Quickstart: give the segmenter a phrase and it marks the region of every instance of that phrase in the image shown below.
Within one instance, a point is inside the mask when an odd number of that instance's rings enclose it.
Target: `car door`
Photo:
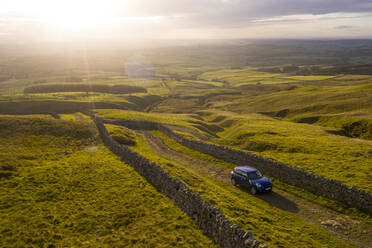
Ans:
[[[250,181],[247,175],[248,174],[244,172],[241,181],[242,179],[242,183],[241,184],[246,187],[250,187]]]
[[[236,170],[235,173],[235,179],[238,184],[243,185],[244,183],[244,178],[242,174],[244,174],[240,171]]]

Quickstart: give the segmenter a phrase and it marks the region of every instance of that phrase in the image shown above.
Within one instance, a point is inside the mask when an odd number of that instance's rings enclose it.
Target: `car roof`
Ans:
[[[249,166],[238,166],[240,167],[235,167],[234,170],[236,170],[248,173],[250,172],[254,172],[258,170],[257,169]]]

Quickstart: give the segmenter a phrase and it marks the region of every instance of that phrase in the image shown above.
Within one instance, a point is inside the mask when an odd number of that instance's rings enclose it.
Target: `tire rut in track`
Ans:
[[[159,138],[151,133],[146,131],[142,131],[141,133],[144,134],[147,140],[150,145],[156,152],[170,160],[178,162],[181,164],[196,170],[202,174],[205,175],[211,176],[217,179],[225,182],[229,182],[229,178],[226,174],[227,169],[218,167],[213,164],[197,159],[191,157],[183,153],[174,150],[165,145],[163,141]]]

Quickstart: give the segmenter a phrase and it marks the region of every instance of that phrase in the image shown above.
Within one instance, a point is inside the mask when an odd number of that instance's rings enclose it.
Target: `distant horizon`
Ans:
[[[322,37],[316,38],[283,38],[279,37],[267,38],[181,38],[154,38],[150,41],[159,42],[166,42],[170,41],[187,42],[191,43],[194,42],[206,42],[239,41],[372,41],[372,36],[370,37],[354,37],[336,38],[332,37],[326,38]],[[74,40],[66,41],[56,40],[34,41],[23,41],[21,40],[17,42],[2,40],[0,40],[0,45],[9,44],[13,45],[36,44],[74,44],[78,43],[95,44],[99,44],[103,42],[110,44],[114,43],[117,44],[126,44],[135,42],[139,42],[135,40],[127,40],[103,39],[96,39],[92,38],[85,40]]]

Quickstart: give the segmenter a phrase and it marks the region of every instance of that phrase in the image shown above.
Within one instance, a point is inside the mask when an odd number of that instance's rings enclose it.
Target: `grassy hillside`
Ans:
[[[119,143],[123,145],[134,145],[136,144],[134,132],[129,129],[122,126],[121,126],[106,124],[105,127],[106,127],[108,131],[110,136]]]
[[[30,244],[36,247],[117,247],[121,245],[132,247],[208,247],[213,245],[181,211],[140,177],[128,166],[122,163],[101,144],[92,122],[79,111],[93,110],[99,117],[154,121],[169,125],[178,126],[176,131],[193,138],[245,150],[301,168],[367,191],[372,193],[372,76],[370,72],[372,60],[372,42],[367,40],[339,41],[249,41],[239,40],[185,45],[176,41],[169,47],[133,50],[115,44],[105,48],[87,44],[84,50],[70,45],[29,47],[25,45],[16,49],[0,46],[0,65],[0,114],[35,113],[40,115],[18,117],[0,116],[0,205],[0,246],[22,247]],[[120,143],[127,145],[160,164],[163,168],[198,192],[210,202],[220,208],[235,222],[252,231],[258,239],[273,247],[348,247],[349,245],[331,233],[307,222],[291,213],[273,208],[270,204],[204,174],[154,152],[144,138],[125,128],[107,124],[110,134]],[[314,202],[353,216],[359,216],[359,212],[291,187],[291,193],[304,196]],[[164,141],[178,151],[230,170],[232,165],[181,147],[155,131]],[[126,65],[137,52],[143,56],[151,73],[142,74],[143,65],[139,64],[134,77],[126,72]],[[58,113],[62,120],[56,120],[42,113]],[[283,189],[289,186],[275,181]]]
[[[359,139],[351,139],[347,137],[333,134],[335,130],[333,129],[281,120],[258,114],[249,114],[241,115],[225,111],[202,111],[197,114],[173,114],[145,113],[132,111],[112,110],[96,110],[98,116],[106,118],[118,118],[153,121],[161,123],[181,126],[196,131],[210,138],[209,142],[221,144],[245,150],[286,163],[304,170],[313,172],[326,177],[338,180],[348,185],[372,192],[372,176],[371,172],[372,156],[371,141]]]
[[[335,200],[328,199],[328,198],[313,194],[301,188],[284,183],[274,178],[270,179],[274,181],[275,188],[279,188],[299,197],[303,198],[322,206],[347,215],[352,216],[357,219],[365,221],[372,225],[372,215],[354,208],[348,206]],[[162,140],[164,144],[174,150],[193,158],[207,162],[219,167],[226,169],[226,176],[228,177],[228,173],[234,169],[237,165],[214,157],[210,155],[196,151],[181,145],[161,132],[156,130],[151,132]],[[209,171],[205,174],[211,174]],[[194,137],[188,137],[194,139]]]
[[[168,113],[170,114],[162,113],[148,113],[133,111],[102,109],[101,109],[94,110],[97,116],[104,118],[118,119],[137,120],[142,120],[156,122],[169,125],[173,125],[180,126],[191,129],[206,135],[214,135],[214,132],[216,132],[216,127],[218,131],[219,130],[217,126],[213,124],[210,125],[202,120],[197,114],[176,114]]]
[[[328,79],[334,76],[293,76],[284,74],[274,73],[270,73],[259,71],[258,68],[250,67],[239,67],[237,68],[225,69],[211,72],[207,72],[200,75],[201,80],[202,79],[214,81],[223,81],[235,86],[239,86],[251,84],[272,84],[289,83],[293,83],[299,81],[306,81],[323,80]]]
[[[338,129],[340,134],[352,137],[359,137],[365,139],[371,139],[372,103],[372,96],[371,85],[372,75],[298,75],[291,73],[281,73],[263,72],[260,68],[248,67],[238,67],[207,71],[197,77],[206,83],[220,82],[222,84],[208,89],[201,89],[190,83],[179,82],[170,87],[170,96],[152,109],[156,112],[173,113],[193,113],[207,109],[214,109],[230,111],[237,113],[262,113],[277,118],[298,122],[319,125]]]
[[[133,170],[105,148],[97,138],[95,129],[90,122],[54,120],[47,118],[0,117],[0,188],[0,221],[0,247],[172,247],[214,247],[212,241],[205,237],[186,214],[185,214],[167,198],[158,192]]]
[[[155,95],[138,93],[140,94],[117,94],[93,93],[51,93],[47,94],[26,94],[0,95],[0,113],[36,113],[45,112],[72,113],[96,108],[117,109],[131,109],[139,111],[142,111],[154,104],[160,101],[162,97]]]
[[[244,69],[225,70],[202,74],[206,77],[212,78],[217,77],[222,78],[232,85],[233,88],[238,88],[242,91],[242,95],[230,96],[220,96],[220,98],[212,98],[208,100],[210,107],[241,113],[264,113],[273,117],[284,118],[288,120],[337,128],[341,129],[344,135],[371,139],[372,103],[372,89],[371,84],[372,76],[363,75],[309,76],[294,76],[283,74],[264,73],[242,68]],[[285,88],[273,88],[263,85],[259,88],[246,87],[250,84],[267,84],[270,83],[275,83],[275,85],[286,84],[291,85],[291,87]]]
[[[300,124],[287,121],[283,121],[256,114],[238,115],[228,112],[210,112],[204,117],[221,127],[225,130],[217,133],[222,139],[215,139],[214,142],[249,151],[265,157],[272,158],[304,170],[313,172],[326,177],[338,180],[348,185],[352,186],[372,192],[372,176],[371,172],[372,158],[372,141],[357,139],[352,139],[342,136],[332,134],[325,128],[320,127],[307,124]]]
[[[303,219],[297,217],[292,213],[274,207],[262,200],[244,192],[233,186],[229,183],[222,182],[215,179],[210,176],[203,175],[193,169],[182,165],[165,157],[160,156],[153,151],[143,136],[137,135],[137,146],[131,148],[158,164],[173,176],[181,180],[198,193],[209,202],[222,210],[231,220],[240,225],[246,230],[251,230],[257,239],[272,247],[352,247],[352,245],[344,241],[339,239],[326,230],[311,224],[306,223]]]

